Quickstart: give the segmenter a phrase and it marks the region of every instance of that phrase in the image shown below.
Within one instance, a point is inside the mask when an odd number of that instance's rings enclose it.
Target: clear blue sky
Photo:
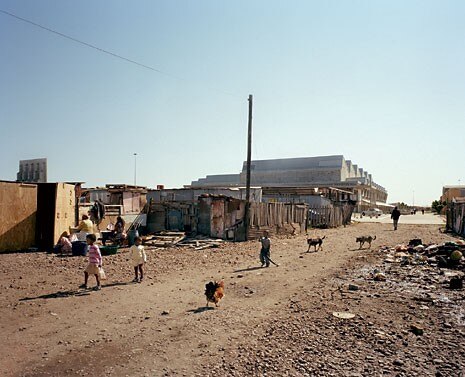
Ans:
[[[0,13],[0,179],[15,179],[19,159],[48,157],[50,181],[81,180],[90,185],[133,182],[133,153],[138,152],[138,185],[178,187],[207,174],[239,172],[246,154],[247,95],[254,94],[254,159],[342,154],[373,174],[375,181],[389,189],[389,201],[411,201],[414,190],[416,204],[429,203],[440,195],[442,184],[465,183],[465,74],[465,2],[461,1],[217,1],[130,1],[0,0],[0,8],[77,38],[154,67],[170,75],[164,75],[144,69],[75,43]]]

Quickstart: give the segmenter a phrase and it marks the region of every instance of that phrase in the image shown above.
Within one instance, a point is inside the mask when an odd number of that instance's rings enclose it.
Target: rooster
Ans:
[[[224,296],[224,282],[222,281],[218,281],[220,282],[214,281],[216,282],[210,282],[206,284],[205,289],[205,295],[207,299],[206,307],[207,306],[208,308],[209,302],[214,302],[217,307],[219,302]]]

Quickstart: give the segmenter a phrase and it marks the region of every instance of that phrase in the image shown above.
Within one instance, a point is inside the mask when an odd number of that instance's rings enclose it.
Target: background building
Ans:
[[[356,201],[358,210],[364,210],[370,207],[377,207],[384,210],[388,210],[392,207],[386,203],[388,194],[385,188],[374,182],[372,175],[341,155],[311,157],[263,160],[251,161],[251,185],[256,187],[279,188],[332,189],[338,189],[348,193],[349,199]],[[239,174],[211,175],[192,182],[190,187],[229,187],[246,186],[246,163],[244,162],[242,170]]]
[[[465,197],[465,185],[446,185],[448,186],[444,186],[442,192],[441,201],[451,202],[453,199]]]
[[[20,160],[19,165],[19,171],[17,174],[17,182],[22,182],[47,183],[47,158],[40,158],[42,159]]]

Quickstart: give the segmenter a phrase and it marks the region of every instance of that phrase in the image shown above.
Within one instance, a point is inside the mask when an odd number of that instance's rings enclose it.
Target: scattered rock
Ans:
[[[379,272],[374,275],[374,280],[377,281],[386,281],[386,275],[383,273]]]
[[[351,319],[355,317],[355,314],[348,312],[333,312],[332,315],[337,318],[346,319]]]
[[[422,336],[424,333],[424,329],[420,326],[416,324],[410,326],[410,331],[414,334],[418,336]]]

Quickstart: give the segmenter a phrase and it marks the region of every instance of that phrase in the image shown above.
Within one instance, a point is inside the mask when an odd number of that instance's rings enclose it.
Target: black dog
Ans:
[[[356,238],[356,242],[360,244],[360,245],[359,249],[363,249],[362,248],[365,243],[367,243],[369,244],[369,248],[371,248],[371,245],[372,241],[376,240],[376,236],[372,237],[373,236],[361,236]]]
[[[322,243],[326,236],[325,236],[321,238],[319,237],[314,239],[310,238],[307,239],[307,242],[309,246],[307,252],[311,251],[310,250],[310,247],[313,245],[315,253],[317,251],[317,247],[318,245],[318,250],[322,249]]]

